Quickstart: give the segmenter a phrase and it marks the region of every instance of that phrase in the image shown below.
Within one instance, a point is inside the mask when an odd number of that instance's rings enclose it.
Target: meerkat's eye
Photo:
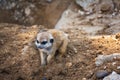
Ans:
[[[36,40],[37,43],[40,43],[38,42],[40,41]]]
[[[46,41],[42,41],[41,44],[44,45],[48,42]]]
[[[54,41],[54,39],[50,39],[50,43],[53,43]]]

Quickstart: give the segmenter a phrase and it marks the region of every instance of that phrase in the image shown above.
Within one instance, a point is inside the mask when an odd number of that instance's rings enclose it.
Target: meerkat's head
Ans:
[[[50,50],[52,48],[54,41],[54,37],[52,36],[53,35],[48,32],[41,32],[37,34],[37,38],[35,42],[35,46],[36,44],[37,48],[42,49]]]

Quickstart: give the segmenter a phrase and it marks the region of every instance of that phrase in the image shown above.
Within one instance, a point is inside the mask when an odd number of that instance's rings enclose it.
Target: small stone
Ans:
[[[31,12],[30,8],[26,7],[28,8],[25,8],[25,12],[26,16],[29,16]]]
[[[51,0],[45,0],[50,3],[51,2],[53,1]]]
[[[86,13],[80,10],[78,10],[78,12],[80,15],[84,15]]]
[[[25,55],[27,53],[29,46],[24,46],[23,50],[22,48],[22,53],[20,54]]]
[[[81,79],[84,80],[88,80],[85,78]]]
[[[43,77],[42,80],[47,80],[47,78],[45,77]]]
[[[34,28],[37,28],[39,26],[36,25],[34,25],[30,27]]]
[[[116,66],[118,67],[116,68],[120,70],[120,66]]]
[[[113,62],[112,65],[114,66],[116,63],[117,62]]]
[[[118,74],[114,71],[110,74],[110,75],[105,77],[103,80],[120,80],[120,75]]]
[[[1,44],[4,44],[4,40],[0,40]]]
[[[66,63],[67,68],[68,67],[71,67],[73,65],[71,64],[73,63],[70,62]]]
[[[115,38],[119,40],[120,40],[120,33],[116,34]]]
[[[110,75],[108,74],[110,73],[105,70],[100,70],[96,72],[96,77],[99,79],[101,79],[108,75]]]
[[[77,53],[78,52],[76,48],[74,46],[73,48],[74,52]]]
[[[108,68],[106,67],[108,66],[104,66],[104,69]]]

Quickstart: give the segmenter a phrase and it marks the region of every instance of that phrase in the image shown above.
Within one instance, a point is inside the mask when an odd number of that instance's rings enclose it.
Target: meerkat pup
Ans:
[[[61,55],[65,55],[63,54],[67,51],[66,50],[68,43],[68,39],[67,34],[66,34],[62,31],[54,29],[51,29],[46,31],[40,32],[37,34],[37,38],[35,42],[35,44],[37,47],[39,51],[41,59],[41,65],[43,65],[43,66],[50,62],[50,60],[54,57],[57,50],[58,50],[59,53],[61,53]]]

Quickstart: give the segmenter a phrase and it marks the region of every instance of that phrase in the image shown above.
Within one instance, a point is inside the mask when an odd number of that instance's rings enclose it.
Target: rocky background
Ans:
[[[62,0],[0,0],[0,22],[15,23],[24,25],[28,25],[39,24],[47,26],[51,28],[53,28],[56,23],[60,17],[60,16],[64,10],[68,7],[71,2],[70,0],[64,0],[66,1]]]
[[[120,0],[0,0],[0,80],[120,80],[120,23]],[[51,61],[52,62],[43,68],[40,64],[40,58],[37,50],[34,45],[34,41],[37,33],[40,29],[53,28],[62,30],[68,34],[69,38],[69,43],[67,51],[64,57],[57,57]]]

